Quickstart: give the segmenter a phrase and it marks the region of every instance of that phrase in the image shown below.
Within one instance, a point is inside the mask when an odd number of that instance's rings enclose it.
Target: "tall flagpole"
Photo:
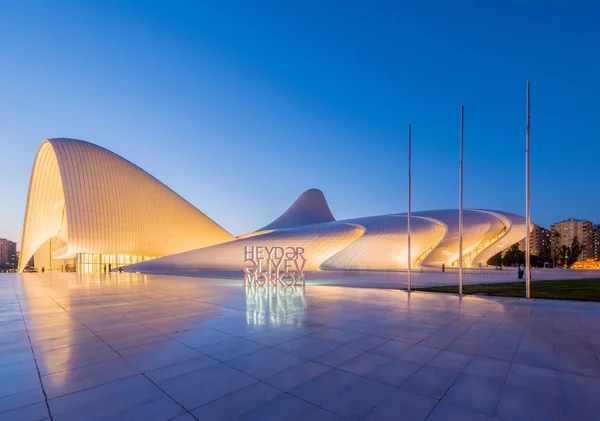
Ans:
[[[411,289],[411,275],[412,277],[411,268],[411,124],[408,124],[408,212],[407,231],[408,239],[407,237],[408,257],[408,277],[407,290],[410,291]]]
[[[526,111],[527,115],[526,120],[526,249],[525,253],[526,269],[526,299],[530,298],[531,271],[530,264],[530,189],[530,82],[528,79],[527,84],[527,90]]]
[[[461,119],[460,142],[460,176],[459,199],[459,295],[462,296],[463,292],[463,165],[464,143],[464,105],[461,105]]]

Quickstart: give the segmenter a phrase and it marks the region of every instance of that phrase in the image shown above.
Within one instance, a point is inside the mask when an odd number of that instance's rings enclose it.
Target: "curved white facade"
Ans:
[[[132,163],[101,147],[81,140],[59,138],[46,140],[40,145],[33,166],[25,213],[19,270],[23,270],[26,262],[35,254],[36,266],[50,269],[52,264],[84,255],[91,261],[82,261],[78,264],[117,265],[159,257],[234,240],[233,236],[165,185]],[[108,260],[102,257],[111,256]]]
[[[321,192],[317,190],[309,190],[302,195],[281,217],[257,232],[241,237],[237,240],[129,266],[125,270],[132,271],[163,273],[182,270],[197,271],[207,270],[228,271],[241,271],[244,265],[244,251],[246,247],[301,247],[305,249],[306,270],[404,270],[408,269],[407,246],[407,214],[395,214],[335,221]],[[458,210],[445,210],[414,212],[411,221],[411,268],[439,268],[443,263],[447,268],[458,267]],[[464,210],[463,257],[464,267],[477,267],[484,264],[494,254],[517,242],[525,236],[525,218],[509,213],[484,210]]]
[[[167,272],[171,270],[198,270],[239,271],[244,267],[244,251],[246,247],[301,247],[305,250],[306,270],[404,270],[408,268],[438,268],[443,264],[449,268],[458,266],[458,211],[453,209],[414,212],[412,217],[411,262],[407,261],[407,215],[403,213],[336,221],[322,192],[315,189],[307,190],[277,219],[260,230],[236,238],[155,178],[132,163],[101,147],[84,141],[61,138],[46,140],[40,145],[33,166],[25,214],[19,271],[35,254],[36,267],[50,269],[76,269],[82,271],[105,271],[128,265],[127,271]],[[464,211],[463,267],[483,266],[492,255],[521,240],[525,235],[525,218],[506,212],[470,209]]]

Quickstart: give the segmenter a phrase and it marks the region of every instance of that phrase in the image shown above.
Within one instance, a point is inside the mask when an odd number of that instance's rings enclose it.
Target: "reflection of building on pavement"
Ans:
[[[306,309],[305,292],[303,287],[267,287],[253,286],[245,288],[246,300],[246,320],[248,325],[267,325],[275,327],[294,326],[303,323],[306,317]]]

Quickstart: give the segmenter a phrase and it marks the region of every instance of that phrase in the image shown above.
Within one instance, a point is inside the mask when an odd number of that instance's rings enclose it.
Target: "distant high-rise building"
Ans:
[[[555,247],[570,246],[576,236],[584,248],[582,254],[579,256],[579,260],[583,260],[595,257],[595,251],[593,227],[592,222],[585,220],[578,220],[574,218],[569,218],[565,220],[551,225],[551,230],[556,232],[561,235],[557,239],[552,238],[553,243],[552,246]]]
[[[534,225],[530,235],[530,254],[534,255],[539,256],[549,257],[550,253],[550,231],[544,228],[537,225]],[[518,242],[519,250],[525,251],[526,247],[526,240],[525,238]]]
[[[591,238],[592,244],[593,256],[591,256],[597,260],[600,260],[600,225],[593,225],[592,228],[592,240]]]
[[[18,263],[17,256],[17,244],[9,240],[0,237],[0,268],[16,268]]]

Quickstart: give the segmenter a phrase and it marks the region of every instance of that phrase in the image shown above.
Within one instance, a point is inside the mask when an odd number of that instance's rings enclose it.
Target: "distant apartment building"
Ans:
[[[0,268],[16,268],[18,263],[17,254],[17,245],[16,243],[6,239],[0,237]]]
[[[550,236],[551,232],[544,228],[537,225],[534,225],[533,229],[530,235],[530,254],[538,256],[549,256],[550,254],[551,246],[550,242],[551,240]],[[519,250],[524,251],[526,250],[526,238],[518,242]]]
[[[600,225],[593,225],[592,228],[592,240],[591,238],[592,244],[593,256],[596,260],[600,260]]]
[[[577,237],[584,247],[582,254],[579,258],[579,260],[584,260],[596,257],[597,252],[595,244],[595,240],[594,227],[590,221],[584,220],[580,220],[573,218],[569,218],[565,220],[551,225],[551,231],[555,231],[559,233],[560,237],[552,240],[555,247],[570,246],[574,238]]]

